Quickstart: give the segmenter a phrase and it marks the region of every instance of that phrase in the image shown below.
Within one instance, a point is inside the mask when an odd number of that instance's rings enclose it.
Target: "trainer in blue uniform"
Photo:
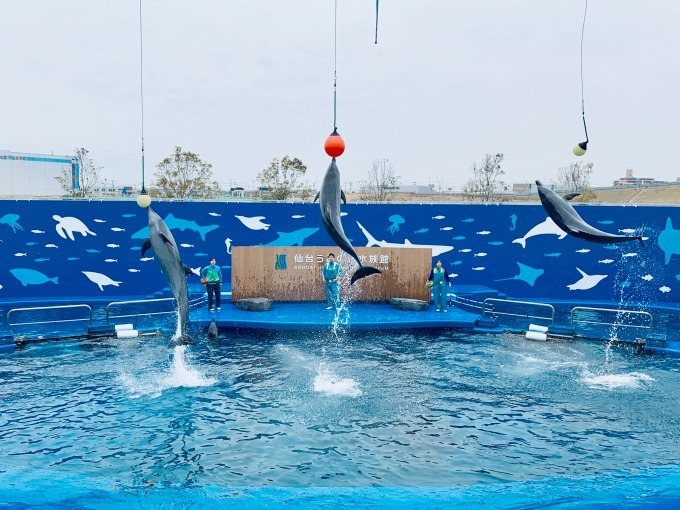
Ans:
[[[448,311],[446,306],[447,286],[451,286],[451,284],[444,268],[443,269],[441,260],[436,260],[436,266],[432,269],[428,279],[428,287],[430,286],[430,282],[432,282],[432,291],[437,312],[441,311],[446,312]]]
[[[338,278],[342,270],[340,264],[335,261],[335,257],[333,253],[330,252],[322,269],[322,274],[325,284],[325,291],[328,305],[326,309],[329,310],[333,309],[337,310],[340,305]]]

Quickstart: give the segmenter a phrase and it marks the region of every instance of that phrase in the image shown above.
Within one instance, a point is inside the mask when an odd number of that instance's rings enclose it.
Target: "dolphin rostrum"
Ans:
[[[352,284],[359,279],[374,274],[382,273],[379,269],[369,266],[363,266],[360,261],[354,249],[347,238],[344,232],[341,221],[340,212],[340,205],[341,199],[346,205],[346,200],[340,186],[340,176],[335,158],[333,158],[324,177],[321,188],[315,199],[319,199],[322,221],[329,235],[338,247],[354,258],[359,265],[359,269],[352,275],[351,282]]]
[[[217,340],[218,338],[218,330],[215,319],[213,318],[209,326],[207,335],[209,339],[213,340]]]
[[[568,201],[579,194],[574,193],[561,197],[551,190],[543,186],[541,182],[537,180],[536,182],[539,196],[542,204],[549,217],[553,220],[558,227],[571,236],[597,243],[609,244],[612,243],[619,243],[637,240],[644,246],[642,235],[632,236],[626,236],[611,234],[600,230],[590,225],[584,221]]]
[[[195,344],[194,340],[186,333],[188,322],[188,289],[185,275],[192,273],[191,269],[182,263],[174,237],[161,217],[148,206],[149,238],[144,241],[142,248],[142,258],[148,249],[152,248],[155,254],[155,259],[158,263],[178,304],[179,314],[179,326],[178,331],[169,343],[168,347],[190,344]]]

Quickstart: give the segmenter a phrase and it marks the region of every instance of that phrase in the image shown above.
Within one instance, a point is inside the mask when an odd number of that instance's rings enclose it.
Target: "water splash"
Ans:
[[[341,378],[332,372],[330,368],[323,363],[318,366],[318,370],[313,382],[313,387],[315,392],[323,393],[329,395],[333,395],[353,397],[361,396],[363,393],[359,387],[359,383],[350,378]]]
[[[138,398],[144,396],[155,398],[159,397],[166,390],[182,387],[189,388],[210,386],[216,383],[217,379],[205,376],[197,369],[192,367],[186,356],[186,346],[178,346],[173,349],[172,362],[167,373],[152,371],[136,374],[124,373],[119,376],[119,380],[126,389],[132,398]]]
[[[647,374],[636,372],[616,374],[596,375],[585,371],[582,377],[582,381],[591,388],[596,389],[612,390],[621,388],[636,389],[642,388],[656,380]]]

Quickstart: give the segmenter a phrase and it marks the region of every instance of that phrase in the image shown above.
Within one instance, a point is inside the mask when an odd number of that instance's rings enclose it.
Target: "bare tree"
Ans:
[[[487,154],[485,155],[481,166],[477,166],[476,161],[471,169],[473,177],[469,179],[463,189],[463,193],[466,199],[471,200],[479,200],[483,202],[502,201],[502,195],[509,190],[510,186],[500,180],[500,177],[506,173],[500,168],[504,158],[503,153],[498,153],[494,155]]]
[[[585,202],[596,198],[596,194],[590,187],[590,180],[593,170],[593,163],[584,164],[580,161],[567,166],[558,168],[558,175],[557,179],[560,190],[566,193],[580,193],[576,200],[578,201]]]
[[[219,183],[213,180],[212,164],[202,161],[197,154],[187,151],[182,151],[182,147],[176,146],[173,154],[165,159],[156,166],[157,170],[154,175],[156,179],[153,192],[163,197],[184,199],[191,198],[212,198],[221,192]]]
[[[368,173],[368,180],[363,186],[360,194],[362,200],[384,202],[389,201],[397,184],[399,178],[395,173],[394,169],[389,159],[377,159],[373,161],[372,166]]]
[[[60,176],[55,177],[67,196],[74,197],[90,197],[96,194],[97,190],[103,185],[103,180],[100,174],[102,167],[96,167],[89,156],[89,151],[83,147],[75,150],[74,158],[78,169],[76,174],[72,168],[65,168]]]
[[[276,158],[273,159],[268,167],[260,172],[257,176],[258,181],[267,188],[266,197],[274,200],[285,200],[291,195],[298,190],[298,181],[300,177],[306,173],[307,167],[297,158],[291,158],[287,155],[280,161]]]

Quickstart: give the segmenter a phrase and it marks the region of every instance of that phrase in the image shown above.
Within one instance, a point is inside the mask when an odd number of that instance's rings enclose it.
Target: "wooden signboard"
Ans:
[[[328,254],[334,252],[343,269],[340,279],[340,292],[343,300],[356,301],[388,301],[393,297],[419,299],[429,301],[430,295],[425,284],[432,266],[432,256],[430,248],[399,248],[359,247],[356,251],[363,264],[379,268],[383,273],[366,277],[350,285],[351,276],[358,266],[352,257],[340,251],[338,247],[323,246],[281,247],[234,247],[232,253],[232,300],[256,297],[267,297],[277,301],[325,301],[325,293],[321,270]]]

